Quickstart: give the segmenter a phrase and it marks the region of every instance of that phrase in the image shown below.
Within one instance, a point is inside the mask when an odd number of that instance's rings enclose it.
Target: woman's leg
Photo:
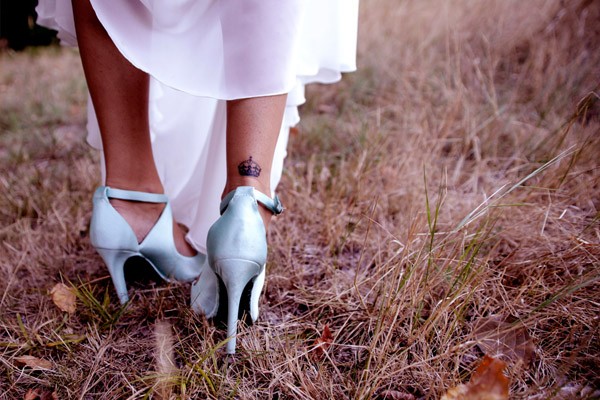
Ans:
[[[97,18],[89,0],[72,0],[78,43],[86,79],[100,128],[106,167],[106,185],[117,188],[163,194],[164,190],[155,166],[150,139],[148,111],[149,78],[146,73],[134,67],[118,50]],[[111,200],[112,204],[128,222],[141,242],[160,215],[164,206],[160,204],[156,204]],[[192,255],[196,253],[186,242],[182,230],[174,225],[175,245],[182,255]]]
[[[270,176],[274,153],[283,118],[287,95],[278,95],[227,101],[227,137],[226,141],[227,153],[227,182],[224,191],[224,195],[239,186],[251,186],[271,197]],[[259,208],[266,228],[273,214],[263,207]],[[245,162],[254,163],[260,168],[247,171],[238,167]]]

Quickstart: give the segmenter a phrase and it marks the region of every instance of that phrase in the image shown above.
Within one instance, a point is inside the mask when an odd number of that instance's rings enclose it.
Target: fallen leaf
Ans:
[[[26,393],[23,399],[24,400],[58,400],[58,395],[54,392],[52,392],[48,390],[44,390],[40,391],[39,387],[34,389],[29,389]]]
[[[174,359],[174,339],[171,325],[165,321],[158,321],[154,328],[155,342],[155,355],[158,372],[154,388],[155,398],[160,399],[169,399],[173,397],[172,394],[176,382],[175,375],[177,370]]]
[[[467,384],[462,384],[456,387],[449,389],[446,394],[440,400],[509,400],[509,379],[502,373],[506,366],[503,361],[490,357],[486,355],[476,370]]]
[[[395,390],[383,390],[377,397],[378,399],[385,400],[415,400],[415,398],[412,394]]]
[[[323,329],[323,333],[322,333],[320,338],[317,338],[314,342],[314,355],[317,359],[321,359],[324,355],[327,350],[330,346],[333,340],[333,336],[328,326],[329,325],[325,325]]]
[[[35,369],[41,369],[52,370],[53,366],[52,362],[45,360],[33,356],[29,356],[25,356],[15,357],[14,359],[17,364]]]
[[[317,107],[317,111],[321,114],[328,114],[333,115],[337,114],[338,110],[337,106],[334,104],[321,104]]]
[[[26,393],[23,399],[24,400],[36,400],[40,398],[40,391],[37,387],[36,389],[29,389]]]
[[[535,347],[526,329],[522,326],[516,326],[511,318],[495,315],[481,319],[475,323],[474,334],[477,341],[477,345],[483,353],[495,357],[504,356],[508,359],[514,362],[522,362],[527,365],[532,361],[535,353]]]
[[[67,312],[71,314],[76,311],[76,296],[71,288],[62,283],[58,283],[51,289],[50,293],[53,301],[57,307],[63,311]]]

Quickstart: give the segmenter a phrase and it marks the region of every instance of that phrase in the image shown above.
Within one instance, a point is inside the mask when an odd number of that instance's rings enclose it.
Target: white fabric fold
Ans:
[[[272,169],[271,188],[275,189],[282,173],[289,131],[299,120],[297,107],[305,101],[304,86],[310,83],[332,83],[341,79],[341,73],[355,70],[358,6],[357,0],[90,0],[98,18],[122,54],[134,65],[151,75],[149,114],[155,159],[176,219],[189,227],[188,240],[201,250],[205,250],[206,231],[219,216],[218,207],[225,181],[225,148],[226,100],[289,93]],[[39,24],[57,30],[63,45],[77,45],[70,0],[40,0],[37,9]],[[88,109],[88,142],[101,150],[100,135],[91,100]]]

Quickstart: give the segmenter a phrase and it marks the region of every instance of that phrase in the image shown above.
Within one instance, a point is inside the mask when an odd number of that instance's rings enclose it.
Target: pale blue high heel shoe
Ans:
[[[121,304],[125,304],[129,300],[124,273],[124,265],[127,259],[133,256],[143,257],[165,281],[175,280],[183,282],[190,282],[199,276],[205,263],[206,256],[200,253],[192,257],[181,255],[176,249],[173,236],[173,222],[171,208],[166,195],[117,189],[101,186],[96,189],[93,198],[93,211],[90,228],[91,233],[90,238],[93,245],[106,263]],[[135,234],[127,222],[113,207],[109,202],[110,198],[151,203],[164,203],[165,206],[159,218],[141,243],[138,242]]]
[[[258,209],[260,203],[276,215],[282,212],[283,208],[277,196],[272,199],[250,186],[242,186],[229,193],[221,202],[221,217],[213,224],[208,233],[207,242],[208,261],[210,268],[203,271],[199,281],[192,286],[191,303],[193,310],[204,313],[209,319],[226,307],[227,319],[227,334],[230,339],[226,347],[227,354],[235,354],[237,327],[237,322],[244,314],[249,315],[252,321],[256,321],[259,313],[258,302],[265,278],[265,266],[267,258],[267,250],[266,231]],[[219,293],[219,286],[225,293]]]

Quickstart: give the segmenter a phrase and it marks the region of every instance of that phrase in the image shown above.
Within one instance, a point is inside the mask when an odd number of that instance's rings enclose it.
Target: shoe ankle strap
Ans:
[[[110,198],[133,201],[152,203],[168,203],[168,196],[164,194],[152,193],[119,189],[105,187],[107,197]]]
[[[278,196],[277,195],[272,199],[266,195],[256,189],[252,188],[256,201],[263,205],[275,215],[281,214],[285,210]],[[237,189],[235,189],[228,193],[223,199],[220,204],[220,213],[223,214],[232,198],[233,198],[235,194]]]
[[[275,215],[281,214],[284,210],[282,203],[277,195],[272,199],[258,190],[253,190],[257,201],[264,205],[268,209]]]

